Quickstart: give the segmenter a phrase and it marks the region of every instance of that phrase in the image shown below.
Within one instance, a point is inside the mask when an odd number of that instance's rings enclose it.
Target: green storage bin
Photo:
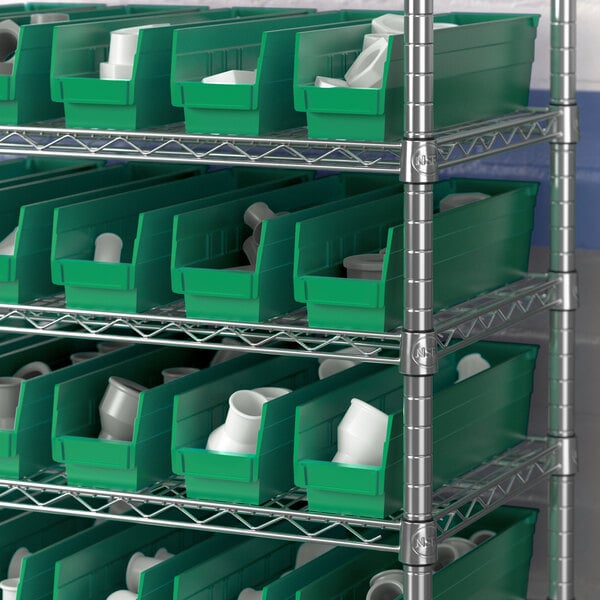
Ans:
[[[211,354],[189,349],[159,348],[132,358],[127,358],[60,384],[56,387],[52,423],[52,451],[54,459],[65,464],[68,484],[131,491],[138,490],[171,475],[170,445],[173,404],[173,395],[190,389],[199,373],[162,384],[161,370],[170,367],[188,366],[207,367]],[[100,428],[98,409],[110,376],[119,376],[135,381],[149,388],[141,393],[131,441],[97,439]]]
[[[20,26],[18,45],[14,55],[12,74],[0,74],[0,123],[7,125],[15,125],[59,118],[64,115],[63,104],[52,102],[50,95],[50,65],[52,38],[56,23],[30,25],[31,12],[40,13],[49,11],[30,9],[19,13],[5,15],[0,13],[0,19],[10,18]],[[73,10],[67,5],[58,5],[51,10],[69,13],[70,18],[69,22],[114,17],[124,17],[129,14],[134,18],[150,13],[169,15],[191,10],[191,7],[172,7],[165,13],[167,7],[153,6],[115,6],[109,7],[77,5],[79,10]],[[202,8],[196,6],[195,11]]]
[[[26,380],[21,384],[18,404],[16,411],[14,428],[9,430],[4,429],[0,430],[0,477],[19,479],[32,475],[40,469],[53,465],[51,442],[54,388],[59,383],[87,374],[97,368],[106,367],[126,358],[139,355],[141,350],[131,347],[93,359],[72,366],[69,359],[71,354],[84,351],[95,351],[95,345],[92,341],[61,339],[53,339],[33,337],[26,346],[24,340],[18,344],[0,344],[0,363],[3,376],[11,376],[21,367],[33,361],[43,361],[52,368],[52,372]]]
[[[306,399],[300,388],[318,380],[317,362],[290,357],[266,359],[258,355],[246,355],[216,366],[195,377],[194,386],[175,396],[173,413],[172,454],[173,471],[185,476],[187,497],[258,504],[293,486],[292,452],[293,448],[294,414],[298,404]],[[270,386],[290,388],[293,392],[265,403],[262,408],[262,417],[255,454],[238,454],[206,451],[206,441],[213,429],[225,422],[229,397],[235,390]]]
[[[533,550],[533,538],[537,516],[537,510],[514,507],[501,507],[459,533],[460,537],[468,537],[477,530],[486,529],[494,530],[497,534],[433,575],[433,600],[501,600],[526,598],[530,563]],[[402,568],[393,555],[367,551],[356,551],[351,559],[333,569],[323,577],[304,586],[295,596],[295,600],[354,600],[366,597],[371,577],[384,570]],[[405,597],[401,595],[393,600],[401,600]]]
[[[297,221],[348,207],[402,189],[395,178],[388,176],[329,176],[281,190],[246,196],[215,206],[211,206],[176,215],[173,226],[173,244],[171,256],[172,291],[184,295],[187,316],[209,319],[260,322],[300,307],[293,296],[293,267],[295,228]],[[289,214],[263,223],[255,268],[251,271],[230,270],[230,267],[247,263],[242,247],[244,240],[253,233],[243,222],[244,211],[256,201],[265,202],[274,212],[293,211]],[[220,245],[212,242],[220,237],[224,240]],[[373,189],[369,193],[363,190],[370,184]]]
[[[237,23],[176,30],[174,38],[171,83],[172,105],[184,108],[186,131],[193,133],[248,135],[262,135],[272,132],[303,126],[306,122],[305,115],[293,109],[293,91],[294,49],[296,32],[304,28],[324,28],[340,22],[365,20],[381,15],[382,11],[329,11],[285,20],[269,19],[241,25]],[[203,83],[201,78],[231,69],[256,70],[256,82],[252,84],[227,85]]]
[[[172,229],[173,217],[178,212],[223,202],[238,196],[290,185],[311,178],[313,174],[294,170],[235,169],[217,171],[209,174],[154,186],[142,190],[108,196],[55,209],[51,257],[52,281],[58,285],[64,285],[67,305],[71,308],[77,308],[135,313],[172,301],[177,297],[171,290],[170,271]],[[118,234],[124,242],[120,263],[103,263],[93,261],[94,241],[97,235],[107,231]]]
[[[318,581],[330,572],[357,555],[361,556],[364,560],[363,568],[376,569],[381,563],[388,564],[394,561],[394,556],[377,552],[368,553],[346,548],[334,549],[297,569],[294,566],[299,544],[279,540],[257,539],[244,539],[235,544],[229,543],[225,549],[216,537],[210,545],[214,553],[206,555],[210,544],[205,545],[203,554],[195,566],[175,577],[173,600],[235,600],[244,588],[251,588],[262,591],[262,600],[294,600],[297,592],[314,581]],[[319,600],[331,600],[331,595],[321,595]]]
[[[0,211],[0,240],[7,235],[18,225],[13,255],[0,255],[0,302],[15,304],[26,303],[42,296],[58,293],[61,289],[52,283],[50,268],[50,254],[52,239],[52,228],[54,209],[60,206],[71,205],[89,199],[131,189],[136,190],[155,184],[197,174],[200,170],[188,167],[161,165],[156,166],[138,165],[124,163],[102,168],[72,171],[67,174],[3,188],[3,202]]]
[[[18,600],[52,600],[53,594],[55,567],[56,562],[106,538],[131,527],[128,523],[116,521],[108,521],[73,534],[34,552],[23,561],[18,588]],[[90,520],[80,519],[84,523],[92,524]]]
[[[125,575],[128,562],[134,552],[141,552],[148,556],[154,556],[157,550],[163,547],[175,554],[182,552],[208,537],[206,533],[189,530],[180,530],[161,527],[149,527],[145,525],[135,525],[112,535],[61,559],[56,562],[52,600],[104,600],[113,592],[119,589],[126,589]],[[138,600],[145,600],[146,596],[141,592],[145,579],[157,566],[141,573],[140,582],[140,591],[137,596]],[[167,600],[170,596],[162,596],[163,600]],[[168,563],[173,559],[168,559],[163,564]]]
[[[450,13],[436,16],[435,21],[454,23],[459,27],[434,30],[434,125],[436,129],[464,122],[493,117],[527,106],[538,16],[533,15]],[[313,85],[316,75],[342,78],[362,49],[363,36],[371,31],[371,24],[342,26],[336,29],[302,32],[297,35],[294,81],[294,101],[296,110],[306,112],[309,137],[315,138],[381,141],[401,138],[404,131],[404,35],[390,36],[381,88],[320,88]]]
[[[73,173],[85,171],[97,168],[104,164],[102,161],[94,161],[72,160],[52,158],[19,158],[0,161],[0,190],[10,186],[36,182]]]
[[[403,414],[402,409],[403,377],[392,367],[362,364],[323,381],[302,391],[308,401],[296,410],[294,453],[294,477],[296,485],[307,488],[309,508],[313,511],[382,518],[399,511],[402,507],[403,469]],[[433,420],[433,487],[438,487],[474,468],[486,460],[523,441],[527,432],[530,397],[537,351],[537,346],[488,342],[482,342],[440,359],[438,372],[434,377]],[[337,449],[337,428],[354,396],[389,414],[382,466],[351,465],[330,462]],[[472,352],[479,352],[491,365],[490,369],[457,383],[455,365],[461,357]]]
[[[21,513],[1,523],[2,533],[0,544],[0,566],[1,580],[6,579],[9,563],[15,551],[22,546],[26,548],[33,554],[23,559],[21,568],[22,578],[31,578],[32,573],[29,565],[33,555],[40,551],[88,528],[92,522],[87,519],[80,519],[58,515],[51,515],[38,512],[34,512],[25,514]],[[17,596],[20,600],[40,600],[42,596],[25,596],[22,591],[18,589]]]
[[[380,332],[398,327],[403,321],[404,254],[403,199],[400,194],[300,222],[297,226],[294,271],[294,293],[297,301],[306,303],[309,324],[314,327]],[[436,211],[440,200],[448,194],[478,191],[492,196],[483,200],[433,215],[433,279],[435,283],[433,303],[434,310],[438,311],[477,295],[497,288],[523,277],[527,272],[535,203],[538,184],[528,182],[461,179],[451,179],[434,185],[434,207]],[[386,246],[381,279],[373,280],[346,278],[342,259],[352,255],[377,252]]]
[[[170,74],[173,33],[176,28],[228,20],[250,21],[276,15],[283,17],[309,12],[311,10],[258,8],[232,8],[218,10],[168,14],[168,19],[163,15],[140,16],[133,24],[131,20],[113,20],[61,26],[56,28],[53,40],[50,75],[52,101],[63,103],[67,127],[102,128],[122,130],[141,129],[184,120],[182,109],[171,105]],[[99,64],[107,60],[111,31],[125,27],[144,25],[154,23],[169,23],[169,26],[140,30],[131,80],[99,80]]]

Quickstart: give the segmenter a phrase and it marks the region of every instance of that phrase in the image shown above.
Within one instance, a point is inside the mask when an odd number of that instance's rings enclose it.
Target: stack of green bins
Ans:
[[[147,556],[154,556],[159,549],[163,548],[172,554],[178,554],[192,547],[208,537],[205,533],[191,530],[160,527],[150,527],[143,525],[136,525],[117,532],[58,560],[56,564],[52,600],[105,600],[113,592],[120,589],[127,589],[126,580],[126,573],[129,560],[134,553],[140,552]],[[143,582],[155,569],[172,560],[168,559],[163,563],[140,573],[140,588],[146,587]],[[138,593],[137,600],[149,600],[147,595]],[[162,595],[159,600],[169,600],[170,596]]]
[[[66,25],[56,28],[53,39],[50,77],[52,101],[63,103],[67,127],[81,128],[104,128],[122,130],[135,130],[184,120],[182,110],[171,105],[170,74],[173,34],[176,29],[196,25],[235,20],[243,30],[243,23],[276,15],[286,19],[294,15],[307,13],[311,10],[259,8],[234,8],[191,13],[159,14],[137,18],[134,23],[130,19]],[[164,26],[140,30],[131,80],[103,80],[99,78],[99,65],[108,58],[111,31],[123,28],[163,23]]]
[[[485,529],[493,531],[497,534],[433,574],[433,600],[497,600],[526,598],[530,563],[533,551],[533,538],[538,511],[517,507],[501,507],[457,534],[467,538],[477,531]],[[393,554],[364,551],[355,553],[353,558],[335,566],[324,576],[303,586],[293,597],[297,600],[319,600],[334,598],[354,599],[365,598],[369,588],[369,580],[380,571],[402,568]],[[192,596],[186,596],[177,600],[191,600]],[[404,596],[400,595],[392,600],[403,600]],[[374,559],[370,555],[380,555]]]
[[[50,95],[50,63],[52,38],[56,22],[31,24],[31,13],[33,9],[12,14],[0,14],[0,19],[10,19],[19,26],[18,43],[11,60],[12,67],[10,72],[4,69],[0,75],[0,124],[15,125],[35,122],[62,117],[64,113],[62,104],[52,102]],[[107,7],[88,5],[81,5],[76,11],[68,5],[58,5],[52,9],[69,15],[69,22],[130,16],[134,19],[151,12],[164,12],[166,7],[154,6],[117,6]],[[166,19],[174,11],[179,12],[191,10],[184,7],[172,7],[165,15]],[[35,14],[44,14],[42,10],[35,10]],[[201,6],[194,9],[200,10]]]
[[[388,516],[402,509],[404,452],[402,399],[404,379],[395,368],[368,364],[361,364],[322,381],[302,391],[307,401],[296,410],[294,452],[295,484],[306,489],[309,507],[313,511],[380,518]],[[433,468],[433,485],[434,489],[471,470],[483,462],[523,441],[527,432],[530,401],[537,350],[536,346],[490,342],[481,342],[439,360],[439,371],[434,377],[433,423],[433,451],[436,458]],[[337,446],[337,427],[349,406],[352,398],[358,398],[389,414],[382,463],[379,467],[332,462]],[[479,353],[492,367],[457,383],[456,363],[459,359],[470,353]]]
[[[53,464],[51,444],[54,390],[56,384],[93,372],[97,368],[106,367],[140,352],[135,349],[129,348],[101,355],[97,358],[72,365],[69,358],[71,354],[96,350],[93,342],[83,340],[53,339],[34,337],[28,340],[22,338],[17,342],[0,344],[0,353],[1,376],[12,376],[23,366],[36,361],[42,361],[51,368],[51,372],[23,381],[20,390],[13,429],[0,429],[0,477],[21,479]]]
[[[288,188],[241,197],[223,204],[208,206],[176,215],[173,225],[173,243],[171,259],[172,290],[184,295],[187,316],[208,319],[261,322],[275,316],[293,311],[301,306],[294,298],[293,285],[294,242],[296,224],[300,221],[345,208],[383,196],[401,192],[402,187],[395,178],[389,176],[340,175],[320,178]],[[234,268],[248,262],[243,251],[243,241],[253,232],[244,223],[244,213],[254,202],[265,202],[279,217],[263,221],[254,268],[237,270]],[[221,238],[228,241],[217,245],[212,241]]]
[[[188,390],[200,373],[179,378],[165,384],[160,373],[166,368],[183,366],[201,368],[207,367],[211,354],[189,349],[174,348],[144,349],[137,347],[137,354],[124,355],[118,364],[114,361],[109,365],[99,365],[94,370],[60,383],[55,389],[52,426],[52,444],[54,460],[65,464],[68,484],[90,487],[134,491],[143,488],[155,482],[164,480],[172,474],[170,455],[171,429],[174,395]],[[111,376],[126,378],[146,387],[140,394],[131,441],[97,439],[100,429],[99,406]]]
[[[533,15],[450,13],[436,16],[434,22],[451,23],[458,26],[434,31],[434,125],[436,129],[468,121],[493,117],[527,106],[538,16]],[[381,141],[401,138],[404,131],[404,34],[389,37],[382,86],[375,88],[343,87],[323,88],[314,85],[316,75],[341,79],[363,49],[363,37],[372,31],[370,24],[341,26],[335,29],[301,32],[297,36],[294,87],[295,109],[306,113],[309,137],[316,138]]]
[[[23,179],[14,180],[15,185],[3,187],[3,202],[0,211],[0,237],[4,237],[17,225],[13,254],[0,255],[0,302],[15,304],[26,303],[43,296],[58,293],[61,289],[52,283],[50,265],[54,208],[74,204],[100,196],[141,189],[164,182],[180,179],[198,174],[202,169],[172,165],[150,165],[121,163],[109,166],[72,171],[62,174],[58,171],[43,179],[36,179],[28,183],[29,178],[22,178],[27,182],[16,184]]]
[[[184,108],[186,132],[246,135],[260,135],[306,125],[306,115],[293,109],[293,91],[294,49],[296,33],[305,29],[323,29],[345,21],[364,22],[383,13],[374,11],[331,11],[285,20],[267,19],[242,25],[234,23],[176,30],[174,39],[171,84],[172,104]],[[256,70],[256,83],[243,83],[235,85],[202,82],[202,78],[229,70]]]
[[[187,497],[215,500],[259,504],[293,487],[293,446],[294,416],[297,405],[307,399],[304,387],[318,380],[317,362],[298,358],[268,358],[249,354],[215,366],[194,377],[193,386],[174,397],[172,437],[172,467],[174,472],[185,476]],[[255,454],[224,453],[206,450],[206,442],[214,428],[225,422],[230,394],[241,389],[252,389],[259,387],[277,387],[290,389],[293,391],[263,404],[261,422]]]
[[[171,289],[170,272],[172,231],[173,218],[178,213],[214,204],[221,204],[236,197],[291,185],[312,178],[313,174],[296,170],[234,169],[217,171],[208,174],[153,186],[145,189],[116,194],[58,208],[54,212],[53,238],[51,255],[52,281],[58,285],[64,285],[67,305],[72,308],[138,313],[169,302],[177,298]],[[124,242],[119,263],[98,262],[93,260],[95,238],[105,232],[117,234]]]
[[[403,200],[396,196],[358,205],[300,222],[297,227],[294,272],[295,299],[307,305],[309,324],[314,327],[366,331],[387,331],[402,324],[403,314],[404,256]],[[451,179],[434,185],[433,246],[434,259],[433,278],[436,283],[432,307],[438,311],[482,293],[490,291],[523,277],[527,272],[535,203],[538,184],[530,182],[460,179]],[[346,278],[342,260],[349,256],[377,252],[386,247],[381,278],[377,279]],[[490,197],[439,213],[439,203],[447,194],[479,192]]]

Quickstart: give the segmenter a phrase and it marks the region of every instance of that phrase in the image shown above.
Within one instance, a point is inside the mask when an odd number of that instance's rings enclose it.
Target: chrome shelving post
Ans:
[[[437,557],[436,530],[432,511],[432,378],[437,366],[437,344],[433,329],[432,217],[433,213],[433,183],[437,177],[437,150],[433,138],[433,0],[405,0],[405,130],[401,177],[404,182],[405,279],[404,298],[404,325],[401,367],[404,377],[404,474],[405,478],[401,560],[404,565],[404,597],[408,600],[432,600],[432,566]]]
[[[549,417],[548,433],[550,441],[558,447],[561,466],[559,472],[550,478],[549,535],[549,599],[554,600],[571,600],[575,599],[574,582],[574,478],[577,467],[574,410],[574,384],[575,312],[577,304],[577,283],[575,267],[575,145],[578,140],[578,115],[575,92],[575,85],[576,0],[552,0],[551,45],[551,104],[560,111],[560,138],[551,144],[551,212],[550,273],[560,281],[560,305],[550,312]]]

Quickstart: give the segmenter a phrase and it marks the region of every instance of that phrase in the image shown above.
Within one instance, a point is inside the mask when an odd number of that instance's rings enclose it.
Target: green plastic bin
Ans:
[[[173,226],[173,244],[171,256],[172,291],[184,295],[187,316],[209,319],[260,322],[300,307],[293,296],[293,267],[295,228],[298,221],[348,207],[402,189],[395,178],[387,176],[342,176],[325,177],[284,189],[246,196],[215,206],[210,206],[176,215]],[[283,211],[291,213],[263,223],[255,268],[250,271],[231,270],[231,268],[248,262],[242,248],[244,240],[253,233],[243,222],[244,211],[256,201],[265,202],[276,214]],[[212,242],[220,237],[224,240],[220,245]],[[369,184],[373,187],[370,192],[363,191]]]
[[[381,518],[396,512],[402,507],[403,467],[403,415],[402,408],[403,378],[395,368],[363,364],[326,379],[301,391],[309,401],[299,407],[296,413],[294,451],[294,479],[297,486],[307,488],[309,508],[314,511]],[[439,363],[440,370],[434,377],[433,424],[433,444],[434,456],[433,487],[438,487],[474,468],[486,460],[521,442],[526,437],[537,347],[528,345],[482,342],[443,358]],[[355,396],[389,414],[382,466],[351,465],[330,462],[337,449],[337,428],[352,400]],[[462,356],[477,351],[491,364],[491,368],[456,384],[456,363]]]
[[[125,577],[128,562],[134,552],[141,552],[147,556],[154,556],[157,550],[164,547],[167,551],[176,554],[186,550],[203,539],[210,538],[206,533],[190,530],[181,530],[162,527],[149,527],[145,525],[134,525],[62,558],[56,562],[52,600],[105,600],[113,591],[127,588]],[[141,573],[140,582],[140,591],[143,586],[143,581],[156,567]],[[138,593],[137,600],[145,600],[147,596]],[[170,596],[163,596],[162,600],[167,600]],[[168,563],[173,559],[168,559],[163,564]]]
[[[171,247],[173,218],[177,212],[224,202],[238,196],[290,185],[309,179],[314,174],[295,170],[234,169],[217,171],[204,175],[166,183],[141,190],[107,196],[55,209],[51,257],[52,281],[56,284],[65,286],[66,300],[68,307],[135,313],[172,301],[177,297],[171,290],[170,273]],[[102,263],[93,261],[94,241],[97,235],[108,231],[118,234],[124,243],[120,263]]]
[[[294,299],[307,305],[309,324],[314,327],[382,332],[403,324],[404,251],[403,198],[399,194],[300,222],[296,231],[294,275]],[[538,184],[529,182],[459,179],[451,179],[434,185],[433,246],[434,259],[433,272],[434,287],[433,307],[437,311],[519,279],[527,272],[535,203]],[[343,263],[345,256],[378,252],[386,247],[381,279],[374,280],[347,278]],[[448,194],[474,191],[489,194],[489,198],[450,210],[437,212],[439,201]]]
[[[300,9],[242,8],[231,8],[193,13],[141,16],[133,24],[131,20],[113,20],[82,24],[66,25],[56,28],[53,40],[50,77],[52,101],[63,103],[67,127],[127,130],[141,129],[183,120],[183,111],[171,104],[170,75],[173,34],[176,29],[204,23],[233,20],[250,21],[276,15],[283,17],[311,11]],[[107,60],[111,31],[125,27],[144,25],[168,22],[169,26],[140,30],[131,80],[99,80],[99,64]]]
[[[0,190],[10,186],[31,183],[78,172],[86,171],[97,168],[103,165],[104,161],[94,161],[72,160],[52,158],[19,158],[0,161]]]
[[[0,476],[15,479],[21,479],[53,464],[51,442],[54,388],[57,384],[83,375],[133,356],[139,355],[143,350],[131,347],[111,353],[104,354],[94,359],[72,365],[69,359],[70,355],[77,352],[92,351],[96,349],[93,341],[60,339],[42,339],[35,337],[26,346],[24,341],[18,344],[0,344],[0,362],[3,376],[11,376],[21,367],[33,361],[43,361],[51,367],[51,373],[25,380],[21,385],[14,426],[11,430],[0,430]]]
[[[3,202],[0,211],[0,239],[8,234],[18,225],[13,255],[0,255],[0,303],[26,303],[42,296],[58,293],[61,289],[52,283],[50,268],[50,254],[52,239],[53,214],[56,207],[74,204],[88,199],[128,190],[139,190],[154,184],[191,176],[202,170],[189,167],[162,165],[150,166],[123,163],[96,169],[79,170],[29,183],[6,187],[2,190]]]
[[[5,15],[0,12],[0,19],[11,19],[20,26],[18,45],[14,55],[12,74],[0,74],[0,123],[7,125],[15,125],[59,118],[64,115],[63,104],[52,102],[50,95],[50,65],[52,38],[56,23],[30,25],[31,12],[40,13],[49,11],[30,9],[19,13]],[[67,5],[58,5],[51,10],[69,14],[69,22],[116,17],[122,18],[128,15],[135,19],[150,13],[170,15],[192,10],[192,7],[173,7],[147,6],[123,6],[101,7],[78,5],[78,10],[73,10]],[[203,7],[194,7],[195,12]]]
[[[69,484],[130,491],[138,490],[171,475],[170,446],[173,405],[173,396],[190,388],[200,372],[163,384],[161,373],[164,368],[184,366],[206,367],[212,354],[189,349],[159,348],[131,358],[125,356],[123,360],[62,383],[56,387],[52,423],[52,450],[54,459],[65,464]],[[100,428],[98,408],[111,375],[135,381],[149,388],[141,393],[131,441],[97,439]]]
[[[537,516],[537,510],[514,507],[501,507],[456,535],[466,537],[479,530],[488,529],[496,532],[496,536],[487,540],[455,561],[433,574],[433,600],[501,600],[526,598],[530,563],[533,551],[533,538]],[[354,551],[354,556],[342,564],[335,566],[323,577],[304,586],[295,596],[295,600],[353,600],[365,598],[371,577],[384,570],[402,568],[393,555],[369,551]],[[405,597],[401,595],[392,600],[401,600]]]
[[[434,31],[434,125],[436,129],[464,122],[493,117],[527,106],[538,16],[533,15],[450,13],[436,16],[435,21],[453,23],[459,26]],[[396,35],[389,38],[382,86],[378,88],[321,88],[314,85],[315,76],[342,78],[362,49],[363,36],[371,31],[371,25],[344,25],[335,29],[301,32],[297,35],[294,81],[294,104],[297,111],[306,112],[309,137],[315,138],[381,141],[400,138],[404,131],[404,35]]]
[[[6,520],[1,523],[2,533],[0,544],[0,571],[2,580],[7,578],[8,565],[15,551],[21,547],[25,547],[33,554],[84,530],[90,526],[91,521],[87,519],[80,519],[58,515],[53,515],[33,512],[25,514],[21,513]],[[31,578],[31,571],[29,566],[32,556],[26,556],[22,562],[21,571],[23,578],[28,571]],[[25,596],[19,589],[16,596],[21,600],[40,600],[41,596]]]
[[[175,396],[173,413],[172,454],[173,471],[185,476],[187,497],[258,504],[293,486],[292,452],[293,448],[294,414],[298,403],[307,399],[299,389],[317,380],[318,362],[289,357],[266,359],[256,355],[246,355],[213,367],[195,378],[195,386]],[[241,454],[214,452],[206,449],[207,438],[214,428],[225,422],[229,397],[235,390],[269,386],[290,388],[293,392],[265,403],[262,408],[262,417],[255,454]]]
[[[174,39],[171,84],[172,105],[184,108],[186,131],[194,133],[249,135],[259,135],[306,125],[306,116],[294,110],[293,99],[294,46],[296,33],[304,28],[324,28],[343,21],[363,21],[381,15],[383,11],[329,11],[285,20],[271,19],[240,25],[236,23],[176,30]],[[231,69],[256,70],[256,83],[232,85],[203,83],[201,78]]]

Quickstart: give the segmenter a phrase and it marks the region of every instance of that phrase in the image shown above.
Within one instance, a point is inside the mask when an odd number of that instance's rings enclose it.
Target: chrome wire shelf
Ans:
[[[362,362],[399,365],[401,361],[402,331],[397,330],[385,333],[370,333],[312,328],[308,326],[305,311],[300,311],[259,324],[239,322],[214,321],[186,318],[183,300],[140,314],[129,314],[70,309],[66,307],[64,294],[41,299],[29,305],[0,305],[0,331],[16,333],[32,333],[61,337],[95,339],[214,349],[227,349],[293,356],[298,354],[324,358],[334,351],[341,357],[357,359],[357,354]],[[440,355],[474,342],[555,305],[558,300],[555,292],[559,282],[544,275],[531,275],[521,280],[438,313],[434,319],[435,333]]]
[[[235,165],[255,165],[291,168],[310,168],[377,172],[400,173],[403,147],[401,140],[387,143],[318,140],[308,139],[306,128],[282,132],[270,137],[251,137],[186,134],[183,123],[143,132],[65,128],[64,121],[52,121],[23,126],[0,126],[0,153],[112,159],[144,160]],[[499,118],[438,131],[435,135],[438,167],[443,168],[473,159],[540,142],[556,139],[558,135],[558,112],[545,108],[533,108],[506,115]]]
[[[297,541],[313,541],[399,553],[402,527],[400,514],[384,519],[357,518],[309,512],[304,489],[294,489],[260,506],[252,506],[187,499],[184,481],[176,477],[136,493],[122,492],[72,486],[67,484],[65,473],[61,467],[56,466],[41,471],[30,479],[19,481],[0,479],[0,507],[39,512],[108,519],[160,526],[165,526]],[[542,481],[558,468],[555,450],[540,439],[529,439],[495,459],[479,467],[471,473],[439,489],[434,495],[434,513],[439,536],[444,537],[465,527],[487,512],[517,496]]]

